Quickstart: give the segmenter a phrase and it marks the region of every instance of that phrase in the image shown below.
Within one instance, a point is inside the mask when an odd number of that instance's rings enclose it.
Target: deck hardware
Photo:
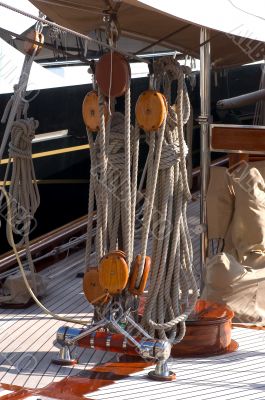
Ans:
[[[72,358],[70,349],[68,345],[65,345],[60,348],[58,357],[54,359],[52,359],[52,361],[54,364],[64,366],[73,365],[77,364],[77,359],[73,358]]]
[[[96,324],[86,329],[63,327],[59,328],[57,335],[57,343],[62,346],[58,358],[52,361],[56,364],[65,365],[72,365],[74,360],[71,357],[69,346],[74,345],[87,348],[96,349],[141,356],[143,359],[156,361],[156,369],[149,372],[148,376],[152,379],[171,381],[175,379],[175,374],[168,369],[167,361],[171,352],[171,344],[164,340],[154,339],[140,326],[129,316],[129,312],[123,313],[116,319],[116,314],[110,307],[110,316],[100,321]],[[124,321],[128,325],[130,325],[142,335],[142,340],[137,336],[133,336],[121,326],[120,321]],[[99,328],[104,328],[104,331],[99,331]]]
[[[112,295],[116,295],[121,293],[127,285],[129,277],[129,268],[127,263],[124,257],[121,253],[112,252],[105,255],[101,260],[98,267],[99,275],[99,283],[102,288]]]
[[[106,339],[106,348],[109,349],[110,348],[112,335],[108,335],[108,337]]]
[[[156,368],[148,373],[148,377],[153,380],[166,381],[172,381],[176,379],[176,376],[174,372],[169,370],[167,361],[170,356],[171,350],[171,345],[169,342],[165,341],[158,341],[155,346],[154,349],[154,356],[157,361]]]
[[[144,270],[142,275],[139,287],[136,287],[136,282],[141,262],[141,256],[137,255],[134,263],[132,275],[130,279],[129,288],[129,292],[133,294],[138,296],[143,294],[146,286],[150,270],[151,264],[151,258],[147,255],[145,258]]]
[[[93,90],[87,93],[83,101],[82,108],[82,114],[84,122],[86,126],[91,132],[95,132],[99,131],[100,123],[100,117],[99,100],[97,92]],[[106,103],[104,102],[103,106],[104,112],[105,122],[109,119],[108,110]]]
[[[119,53],[115,51],[104,54],[96,64],[96,74],[95,72],[96,81],[101,92],[103,96],[114,98],[118,97],[123,96],[130,86],[131,75],[130,64],[124,56]]]
[[[137,121],[140,127],[141,127],[147,132],[155,131],[159,129],[162,125],[166,117],[168,110],[167,101],[163,94],[154,90],[147,90],[140,95],[137,101],[135,110],[136,116]]]
[[[95,338],[96,332],[95,332],[91,334],[90,336],[89,343],[90,341],[90,346],[93,350],[95,347]]]

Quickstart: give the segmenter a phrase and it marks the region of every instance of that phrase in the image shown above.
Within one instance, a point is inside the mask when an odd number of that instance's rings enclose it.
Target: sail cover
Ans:
[[[207,0],[189,0],[189,2],[177,2],[169,0],[147,0],[143,1],[129,0],[118,1],[102,0],[31,0],[32,3],[48,16],[51,20],[85,34],[104,27],[103,19],[104,11],[108,10],[110,6],[119,3],[118,18],[122,35],[136,39],[140,39],[153,45],[158,42],[167,48],[176,50],[195,57],[199,58],[199,49],[200,27],[205,26],[211,29],[211,55],[213,68],[232,66],[262,60],[265,54],[265,31],[261,27],[264,22],[261,17],[237,7],[238,0],[225,0],[218,2]],[[139,45],[138,54],[143,49]]]

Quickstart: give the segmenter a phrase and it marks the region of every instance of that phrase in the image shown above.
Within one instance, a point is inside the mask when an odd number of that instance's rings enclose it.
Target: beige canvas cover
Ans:
[[[125,0],[120,2],[120,6],[118,12],[118,19],[122,35],[144,41],[154,45],[158,42],[167,48],[179,51],[192,56],[199,58],[200,50],[200,31],[201,25],[200,21],[194,22],[188,21],[189,5],[187,3],[187,18],[178,18],[177,13],[178,3],[176,2],[168,2],[168,12],[166,12],[166,8],[162,10],[155,9],[155,4],[145,4],[145,2],[133,0]],[[82,33],[87,34],[96,29],[104,28],[103,17],[104,12],[108,9],[107,2],[103,0],[54,0],[50,1],[38,0],[32,0],[30,1],[53,21]],[[262,60],[265,53],[265,45],[254,38],[247,40],[242,40],[241,36],[248,35],[249,30],[235,31],[229,29],[225,33],[211,28],[211,56],[213,67],[217,68],[234,65],[240,65],[254,61]],[[175,14],[170,13],[170,3],[176,4]],[[142,52],[142,46],[140,44],[135,53]],[[238,20],[235,27],[241,24]],[[118,2],[112,2],[113,5]],[[152,45],[149,50],[152,51]]]
[[[255,270],[249,266],[240,264],[233,256],[225,253],[221,253],[208,260],[206,268],[205,285],[201,297],[205,299],[220,303],[226,304],[234,311],[235,315],[235,322],[256,323],[265,324],[265,267],[259,270]]]
[[[251,164],[243,163],[230,171],[225,168],[221,170],[213,168],[211,172],[211,178],[207,197],[209,209],[208,213],[209,233],[216,237],[225,237],[225,253],[218,254],[208,260],[206,268],[205,283],[202,297],[206,299],[227,304],[235,311],[235,317],[238,322],[248,322],[265,324],[265,184],[264,180],[265,162]],[[232,218],[229,225],[227,216],[231,214],[233,209]],[[217,227],[210,227],[215,223]],[[227,193],[233,194],[230,198]],[[216,209],[216,215],[213,214]]]
[[[234,196],[232,187],[230,183],[229,176],[227,172],[227,168],[214,166],[210,168],[210,177],[208,189],[206,198],[207,204],[208,237],[210,239],[224,239],[226,235],[232,219],[234,207]]]
[[[233,218],[231,225],[231,235],[233,244],[237,251],[239,259],[242,263],[244,259],[250,252],[257,251],[265,251],[265,183],[258,169],[252,167],[247,169],[244,175],[233,172],[232,179],[235,196],[235,204]]]

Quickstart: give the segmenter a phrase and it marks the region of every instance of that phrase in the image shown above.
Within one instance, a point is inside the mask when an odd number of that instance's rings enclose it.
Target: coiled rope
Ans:
[[[91,164],[90,177],[87,233],[86,256],[86,268],[91,267],[92,234],[91,236],[92,229],[94,210],[96,204],[97,219],[96,226],[96,261],[97,265],[102,257],[108,252],[118,248],[123,249],[126,254],[127,262],[130,268],[133,258],[134,238],[134,225],[136,196],[137,190],[138,156],[139,146],[138,142],[139,132],[134,130],[130,123],[130,87],[125,94],[125,117],[122,113],[115,112],[111,115],[106,124],[103,109],[103,98],[99,92],[99,101],[101,121],[100,125],[100,129],[94,140],[93,133],[87,130],[88,139],[90,147]]]
[[[157,335],[162,339],[168,339],[175,343],[181,341],[185,333],[185,322],[194,306],[198,295],[198,291],[193,271],[193,256],[191,240],[189,234],[186,214],[188,201],[191,197],[187,178],[186,163],[187,147],[184,140],[183,126],[188,120],[190,111],[189,100],[182,69],[172,57],[166,57],[154,62],[155,79],[157,89],[161,87],[170,105],[171,103],[171,86],[173,81],[177,80],[178,88],[176,104],[169,107],[168,115],[163,127],[156,133],[147,134],[147,139],[149,146],[149,150],[147,170],[147,179],[142,239],[142,256],[145,256],[150,223],[152,238],[152,265],[150,281],[143,317],[142,324],[151,336]]]

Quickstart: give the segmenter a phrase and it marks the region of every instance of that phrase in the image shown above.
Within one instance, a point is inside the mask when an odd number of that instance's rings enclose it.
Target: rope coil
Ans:
[[[161,87],[170,105],[171,99],[171,84],[176,79],[178,84],[177,98],[175,104],[169,107],[169,111],[162,132],[158,132],[157,136],[147,137],[149,148],[147,171],[147,179],[144,209],[144,217],[142,231],[142,250],[141,255],[145,257],[150,225],[152,236],[152,265],[150,281],[142,322],[143,326],[151,336],[157,335],[162,339],[167,339],[175,343],[179,342],[185,334],[185,322],[194,306],[198,295],[198,291],[193,271],[193,258],[191,241],[188,229],[186,212],[187,208],[187,203],[191,196],[189,190],[186,167],[187,146],[184,139],[183,126],[189,118],[190,106],[183,70],[172,57],[164,57],[154,63],[154,78],[157,89]]]

